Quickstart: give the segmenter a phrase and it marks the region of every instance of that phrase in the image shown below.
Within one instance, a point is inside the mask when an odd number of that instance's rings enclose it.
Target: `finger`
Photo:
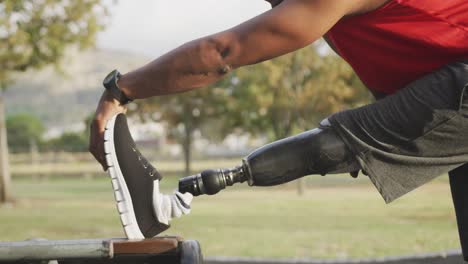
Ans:
[[[105,171],[107,167],[106,166],[105,156],[102,155],[96,146],[95,140],[94,139],[90,145],[91,145],[89,150],[94,157],[100,164],[101,165],[103,170]]]
[[[104,126],[102,125],[102,121],[98,120],[94,120],[91,126],[90,135],[90,140],[89,147],[90,151],[98,162],[100,163],[104,171],[107,169],[107,163],[105,158],[104,145]]]
[[[89,141],[88,145],[88,149],[89,151],[93,156],[97,161],[98,159],[96,149],[95,138],[94,134],[94,129],[95,129],[93,124],[91,124],[90,127]]]
[[[96,127],[94,121],[93,122],[90,127],[89,144],[89,150],[94,157],[95,159],[99,161],[99,155],[97,150],[96,133]]]

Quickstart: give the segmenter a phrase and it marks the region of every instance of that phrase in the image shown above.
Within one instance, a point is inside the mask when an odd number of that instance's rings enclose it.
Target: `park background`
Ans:
[[[163,1],[139,0],[101,1],[95,0],[63,1],[5,1],[0,2],[0,82],[2,86],[0,121],[1,176],[0,241],[8,241],[35,238],[60,239],[118,237],[124,236],[114,202],[110,180],[86,150],[89,123],[102,90],[101,79],[115,67],[124,73],[142,65],[187,41],[231,27],[268,9],[268,4],[262,1],[224,1],[208,0],[197,3],[183,0]],[[442,251],[459,247],[456,223],[447,177],[443,176],[387,206],[365,175],[353,180],[349,175],[325,176],[310,176],[299,181],[272,188],[251,188],[242,184],[212,197],[195,198],[191,215],[174,221],[172,228],[164,233],[199,240],[206,256],[236,256],[282,258],[360,258]],[[164,192],[171,192],[177,185],[178,178],[206,169],[234,166],[253,149],[269,142],[316,127],[319,121],[333,112],[363,105],[372,100],[352,70],[320,41],[299,51],[268,62],[238,70],[222,81],[209,87],[183,94],[138,101],[130,105],[131,129],[139,146],[165,177],[162,186]],[[9,156],[5,152],[7,137]]]

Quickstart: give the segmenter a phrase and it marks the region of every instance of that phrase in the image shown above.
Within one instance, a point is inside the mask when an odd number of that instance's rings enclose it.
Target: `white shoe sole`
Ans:
[[[138,225],[134,211],[132,200],[127,186],[118,163],[117,157],[114,145],[114,127],[117,115],[116,115],[107,123],[104,135],[105,142],[104,143],[104,148],[106,155],[106,160],[108,167],[108,172],[111,178],[117,208],[124,231],[128,239],[136,240],[145,238]]]

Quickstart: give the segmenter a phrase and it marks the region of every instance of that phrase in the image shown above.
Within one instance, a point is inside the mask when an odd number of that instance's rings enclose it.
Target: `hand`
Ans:
[[[104,133],[105,127],[108,121],[115,115],[119,113],[126,113],[127,107],[119,103],[108,91],[104,91],[97,107],[95,115],[91,123],[90,132],[89,146],[89,150],[95,158],[102,166],[103,170],[107,170],[107,165],[105,157],[104,146]]]
[[[280,3],[284,1],[282,0],[264,0],[270,3],[272,7],[273,8],[280,4]]]

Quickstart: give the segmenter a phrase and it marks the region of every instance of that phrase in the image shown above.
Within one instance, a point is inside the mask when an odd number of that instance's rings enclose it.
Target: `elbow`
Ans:
[[[196,40],[185,44],[179,48],[178,53],[175,60],[170,63],[168,73],[174,81],[173,86],[178,87],[182,90],[200,88],[218,81],[229,74],[232,70],[236,68],[236,43],[235,38],[231,37],[224,33],[220,33],[215,35]]]
[[[239,53],[239,41],[231,34],[223,33],[211,36],[204,40],[202,44],[207,51],[203,53],[208,55],[204,58],[207,60],[206,63],[213,66],[210,70],[215,74],[221,77],[229,73],[234,69],[238,67],[238,62],[237,64]]]

